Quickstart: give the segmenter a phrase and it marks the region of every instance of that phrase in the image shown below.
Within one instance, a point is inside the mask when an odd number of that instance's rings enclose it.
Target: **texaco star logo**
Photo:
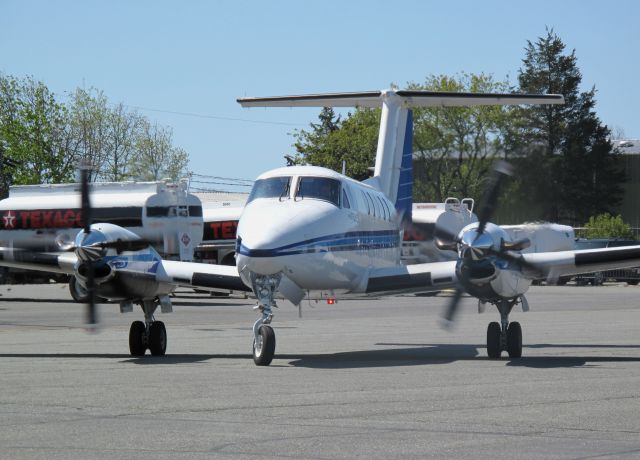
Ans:
[[[15,222],[16,218],[15,214],[11,211],[9,211],[4,214],[3,218],[4,224],[4,228],[6,229],[15,227]]]

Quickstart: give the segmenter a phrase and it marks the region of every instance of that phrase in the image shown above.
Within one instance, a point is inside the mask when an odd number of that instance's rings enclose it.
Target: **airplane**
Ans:
[[[326,168],[310,166],[292,166],[268,171],[257,178],[237,226],[236,267],[163,260],[143,238],[113,224],[91,223],[91,208],[85,167],[82,177],[82,205],[84,225],[67,253],[37,253],[9,247],[0,249],[0,265],[73,273],[89,292],[88,324],[96,325],[95,295],[120,302],[121,311],[131,311],[135,302],[143,308],[145,322],[136,321],[130,327],[129,344],[131,355],[142,356],[148,348],[154,356],[165,354],[167,338],[165,325],[152,316],[159,305],[163,311],[171,311],[170,292],[177,286],[253,291],[259,316],[253,327],[253,358],[255,365],[268,366],[275,355],[276,337],[271,326],[276,299],[283,298],[298,306],[304,297],[332,301],[349,296],[392,294],[406,292],[434,292],[453,287],[457,290],[444,318],[452,321],[463,291],[499,308],[501,323],[490,323],[487,333],[488,356],[496,358],[505,350],[513,359],[522,355],[522,337],[520,325],[507,319],[514,304],[527,303],[523,296],[534,278],[589,272],[606,268],[640,265],[640,248],[636,247],[520,254],[527,241],[513,241],[506,232],[489,221],[496,203],[498,186],[508,167],[503,164],[496,170],[479,213],[479,221],[464,228],[458,235],[443,234],[442,248],[457,249],[457,260],[403,266],[400,260],[403,219],[410,219],[412,187],[411,156],[413,107],[464,106],[499,104],[562,104],[562,95],[447,93],[420,91],[385,90],[355,93],[338,93],[237,99],[242,106],[382,107],[380,131],[373,178],[360,182]]]

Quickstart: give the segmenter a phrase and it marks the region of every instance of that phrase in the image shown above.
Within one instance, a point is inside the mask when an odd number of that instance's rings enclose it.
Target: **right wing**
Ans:
[[[242,281],[235,266],[209,264],[201,263],[161,260],[156,271],[156,280],[160,282],[174,284],[187,287],[200,287],[202,288],[241,291],[252,291]]]
[[[36,252],[14,248],[0,247],[0,266],[30,270],[60,273],[73,274],[75,264],[77,260],[75,253],[60,253]]]

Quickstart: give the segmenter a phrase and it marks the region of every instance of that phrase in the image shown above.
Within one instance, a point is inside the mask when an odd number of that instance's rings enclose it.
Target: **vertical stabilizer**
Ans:
[[[394,203],[397,199],[405,137],[407,132],[407,122],[409,115],[409,111],[403,104],[403,100],[394,91],[388,90],[381,92],[382,108],[379,134],[374,172],[374,176],[365,182],[382,192]]]
[[[374,176],[364,182],[386,194],[389,199],[396,204],[396,209],[404,214],[405,219],[410,216],[412,202],[411,198],[412,188],[411,146],[412,142],[412,116],[410,108],[421,107],[458,107],[498,105],[543,104],[564,104],[563,95],[546,95],[530,94],[438,92],[414,90],[395,90],[391,90],[342,93],[314,94],[294,96],[284,96],[249,98],[241,98],[237,100],[243,107],[366,107],[373,108],[382,106]]]
[[[404,138],[401,162],[395,204],[396,211],[401,218],[403,222],[411,222],[412,218],[412,207],[413,201],[412,197],[413,189],[413,114],[412,110],[408,110]]]

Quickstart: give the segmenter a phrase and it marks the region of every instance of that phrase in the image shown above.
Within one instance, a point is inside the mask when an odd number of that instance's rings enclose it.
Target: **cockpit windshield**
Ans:
[[[296,195],[296,199],[300,199],[313,198],[328,201],[339,207],[340,205],[340,198],[341,184],[339,180],[325,177],[300,177],[298,188]]]
[[[254,185],[247,202],[248,203],[258,198],[288,198],[291,180],[291,176],[285,176],[281,177],[275,177],[257,180]]]

